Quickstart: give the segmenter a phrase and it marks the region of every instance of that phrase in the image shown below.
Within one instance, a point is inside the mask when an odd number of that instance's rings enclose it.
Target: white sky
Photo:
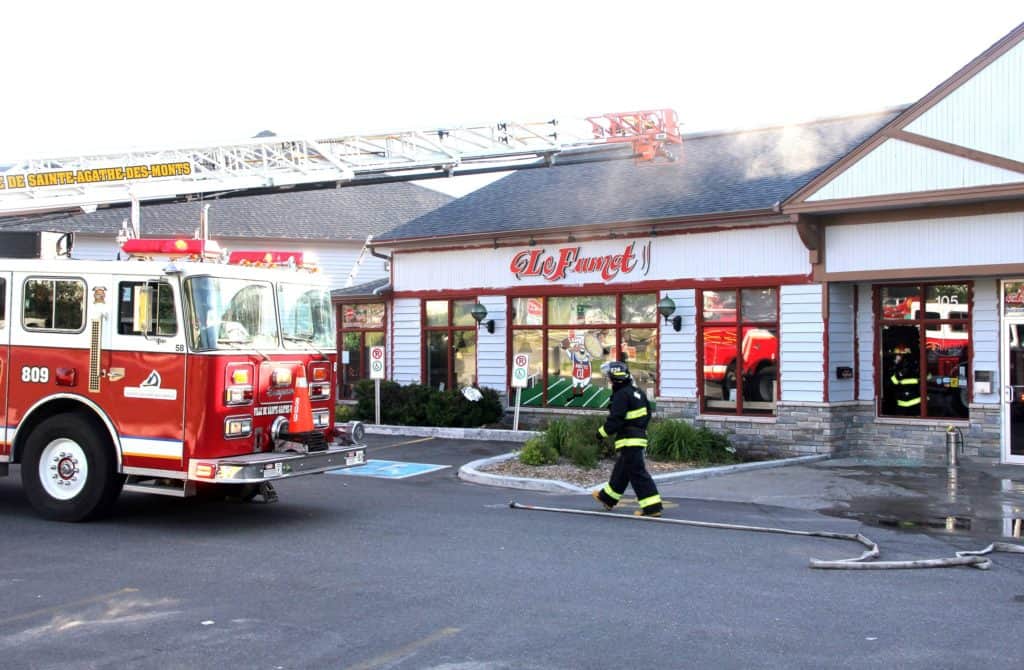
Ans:
[[[372,2],[180,0],[164,3],[110,0],[81,1],[5,2],[0,19],[0,163],[21,157],[247,138],[262,130],[318,135],[484,123],[508,119],[571,119],[604,112],[669,107],[677,109],[685,132],[714,128],[745,128],[874,110],[915,101],[1024,20],[1024,4],[1018,0],[742,1],[518,0],[511,2],[429,0]]]

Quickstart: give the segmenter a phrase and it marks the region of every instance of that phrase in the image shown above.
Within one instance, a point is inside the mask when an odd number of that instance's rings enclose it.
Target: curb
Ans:
[[[459,479],[483,485],[555,493],[589,494],[594,488],[584,488],[558,480],[511,477],[481,472],[477,468],[513,458],[518,454],[513,452],[493,457],[476,460],[462,466],[457,472]],[[669,482],[699,479],[747,471],[773,468],[817,462],[829,459],[831,455],[823,454],[764,461],[697,469],[673,473],[653,475],[655,482]]]
[[[538,431],[519,431],[477,428],[453,428],[413,426],[383,425],[363,423],[366,434],[389,435],[403,435],[427,437],[443,437],[453,439],[471,439],[523,443],[533,437],[540,435]]]

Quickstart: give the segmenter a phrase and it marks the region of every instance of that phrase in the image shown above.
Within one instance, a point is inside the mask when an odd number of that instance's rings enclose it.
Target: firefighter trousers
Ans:
[[[599,499],[609,507],[613,507],[620,500],[628,485],[632,486],[641,510],[648,514],[662,511],[662,502],[656,484],[646,468],[643,447],[621,447],[608,482],[598,495]]]

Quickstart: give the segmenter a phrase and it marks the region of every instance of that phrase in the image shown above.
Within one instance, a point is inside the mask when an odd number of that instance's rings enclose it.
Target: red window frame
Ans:
[[[429,333],[440,332],[446,333],[449,344],[446,353],[446,374],[445,389],[458,388],[455,372],[454,360],[451,343],[459,332],[473,332],[478,355],[479,340],[478,325],[475,321],[470,325],[457,325],[453,323],[455,311],[454,304],[461,302],[479,302],[474,298],[433,298],[421,300],[421,332],[423,336],[421,344],[421,380],[424,385],[431,385],[428,376],[428,359]],[[427,312],[427,302],[447,302],[447,324],[442,326],[434,326],[428,325]],[[478,385],[478,369],[474,363],[473,387]]]

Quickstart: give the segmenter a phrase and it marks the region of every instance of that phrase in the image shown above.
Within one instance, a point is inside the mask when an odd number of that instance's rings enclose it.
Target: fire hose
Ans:
[[[992,542],[984,549],[973,551],[957,551],[954,557],[897,561],[869,561],[881,555],[877,544],[860,533],[841,533],[826,531],[803,531],[799,530],[659,517],[626,515],[609,512],[527,505],[512,501],[508,507],[515,509],[573,514],[708,528],[825,538],[855,542],[867,548],[858,557],[832,560],[809,559],[809,567],[815,569],[875,570],[932,568],[968,566],[987,571],[993,563],[986,555],[993,552],[1024,553],[1024,546],[1007,542]]]

